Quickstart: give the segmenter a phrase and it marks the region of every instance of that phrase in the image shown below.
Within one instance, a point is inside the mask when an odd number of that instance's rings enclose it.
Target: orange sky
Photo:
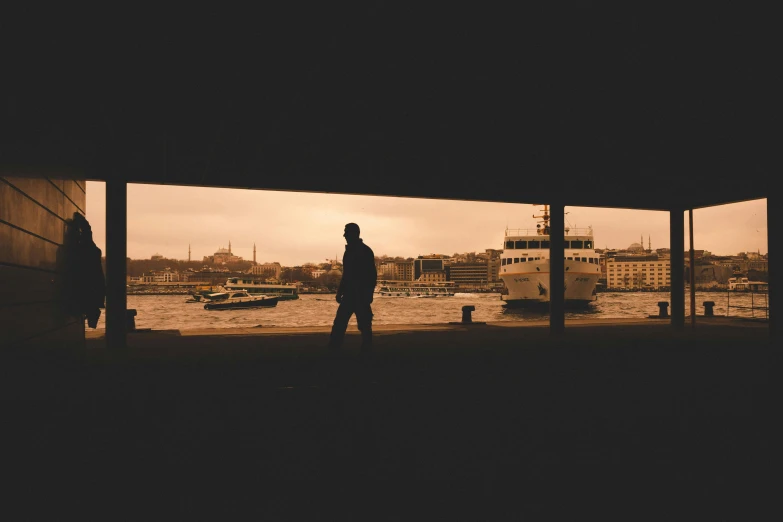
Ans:
[[[128,188],[128,256],[134,259],[147,258],[157,253],[169,258],[187,259],[190,243],[192,260],[199,260],[231,242],[233,253],[252,261],[253,242],[257,246],[257,262],[277,261],[287,267],[308,262],[318,263],[341,255],[344,248],[343,225],[348,222],[359,223],[365,241],[377,255],[412,257],[433,253],[450,254],[501,248],[505,228],[534,228],[540,207],[535,205],[285,192],[131,184]],[[767,253],[766,199],[694,210],[694,247],[725,255],[746,251]],[[597,248],[625,248],[643,237],[645,249],[650,236],[653,249],[669,246],[668,212],[578,207],[566,207],[567,224],[581,228],[592,225]],[[103,182],[87,182],[87,217],[93,227],[96,244],[105,252],[105,187]],[[686,214],[686,247],[688,242]]]

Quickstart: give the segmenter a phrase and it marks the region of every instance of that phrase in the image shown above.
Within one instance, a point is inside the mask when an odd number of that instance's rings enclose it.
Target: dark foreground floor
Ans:
[[[394,332],[376,335],[376,354],[368,360],[360,359],[357,336],[348,336],[344,354],[332,358],[324,353],[324,335],[190,336],[161,333],[131,334],[127,354],[108,353],[101,339],[88,341],[86,350],[57,355],[31,350],[3,362],[3,511],[5,520],[365,520],[622,520],[626,521],[777,520],[781,514],[780,349],[772,347],[765,327],[712,326],[675,333],[668,327],[654,326],[573,328],[554,340],[545,329],[480,326],[442,331]]]

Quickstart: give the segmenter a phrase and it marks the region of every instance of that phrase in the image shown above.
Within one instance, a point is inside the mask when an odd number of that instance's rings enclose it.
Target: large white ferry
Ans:
[[[506,229],[501,257],[500,277],[506,285],[500,296],[507,307],[528,307],[548,305],[550,298],[550,262],[549,253],[550,243],[549,212],[548,205],[544,205],[542,215],[532,217],[541,219],[534,229]],[[596,287],[600,274],[599,255],[595,252],[592,227],[585,229],[576,229],[566,226],[564,240],[565,274],[565,306],[570,307],[584,307],[597,299]]]
[[[428,282],[416,281],[394,280],[378,280],[374,292],[374,296],[387,297],[447,297],[454,296],[455,286],[455,282]]]

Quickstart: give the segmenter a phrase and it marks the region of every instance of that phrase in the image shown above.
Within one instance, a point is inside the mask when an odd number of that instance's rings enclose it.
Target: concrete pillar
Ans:
[[[670,240],[671,262],[671,324],[676,329],[683,329],[685,321],[684,260],[684,209],[680,208],[676,208],[670,211]]]
[[[559,334],[565,331],[564,317],[565,310],[564,299],[564,278],[565,274],[564,251],[564,205],[558,202],[550,205],[550,247],[549,251],[550,261],[550,334]]]
[[[768,298],[770,338],[776,341],[782,340],[781,330],[780,312],[774,308],[776,304],[780,306],[780,299],[781,293],[777,291],[776,286],[780,285],[783,280],[779,275],[783,270],[783,268],[780,257],[780,249],[775,235],[776,229],[775,223],[780,223],[781,215],[780,217],[779,206],[782,200],[777,194],[770,190],[770,194],[767,198],[767,229],[768,251]]]
[[[107,348],[125,348],[126,344],[127,274],[127,184],[124,180],[110,179],[106,181],[106,283],[106,334]]]
[[[688,209],[689,225],[689,273],[691,325],[694,329],[696,325],[696,314],[695,263],[694,239],[693,220],[693,209]]]

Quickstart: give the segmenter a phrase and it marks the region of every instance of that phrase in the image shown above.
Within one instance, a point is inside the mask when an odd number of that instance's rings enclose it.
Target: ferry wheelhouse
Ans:
[[[500,275],[505,285],[500,297],[507,307],[530,307],[548,305],[550,300],[550,259],[549,255],[550,241],[549,214],[548,205],[544,205],[543,214],[533,218],[541,218],[535,229],[505,229]],[[566,226],[564,230],[565,302],[566,307],[585,307],[597,299],[596,288],[600,273],[599,255],[594,251],[594,240],[592,227],[577,229]]]
[[[447,297],[454,296],[455,290],[455,283],[446,281],[442,282],[430,282],[395,280],[379,280],[374,291],[374,296],[387,297]]]
[[[242,290],[247,292],[252,295],[263,295],[276,296],[281,300],[290,300],[299,299],[298,288],[296,284],[274,284],[261,281],[257,279],[234,277],[227,279],[224,288],[229,291],[236,290]]]

